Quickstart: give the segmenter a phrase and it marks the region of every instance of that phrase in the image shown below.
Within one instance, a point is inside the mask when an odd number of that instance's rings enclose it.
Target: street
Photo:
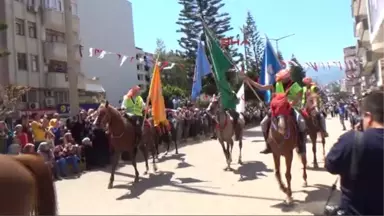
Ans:
[[[301,165],[299,158],[295,154],[292,170],[292,188],[295,204],[289,207],[284,204],[285,194],[279,190],[274,174],[272,154],[264,155],[259,153],[265,146],[259,126],[246,130],[243,145],[243,165],[237,165],[238,151],[238,143],[234,145],[232,167],[235,171],[224,171],[226,164],[222,150],[217,140],[208,140],[200,143],[184,145],[179,149],[180,155],[173,155],[174,151],[164,158],[160,154],[159,171],[154,175],[152,169],[149,175],[142,175],[145,168],[143,161],[138,166],[141,176],[140,182],[133,186],[133,167],[128,164],[119,169],[115,176],[114,188],[108,190],[109,173],[104,171],[94,171],[83,174],[80,178],[58,181],[56,185],[59,211],[59,215],[102,215],[163,214],[169,215],[182,214],[196,215],[201,214],[234,214],[238,215],[247,214],[301,214],[305,215],[321,213],[329,193],[329,189],[337,177],[324,171],[321,144],[318,137],[317,156],[320,168],[316,170],[312,169],[313,165],[312,144],[307,143],[308,172],[308,187],[303,188]],[[327,126],[330,137],[326,138],[326,151],[331,147],[343,132],[338,118],[327,118]],[[285,181],[285,163],[281,167],[283,181]]]

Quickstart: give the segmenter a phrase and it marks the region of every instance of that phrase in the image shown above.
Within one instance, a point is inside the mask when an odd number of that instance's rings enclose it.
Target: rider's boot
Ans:
[[[265,132],[263,132],[263,134],[265,141],[265,145],[266,145],[264,150],[263,150],[259,153],[264,154],[268,154],[272,152],[268,143],[267,142],[267,138],[268,136],[266,135],[269,135]]]

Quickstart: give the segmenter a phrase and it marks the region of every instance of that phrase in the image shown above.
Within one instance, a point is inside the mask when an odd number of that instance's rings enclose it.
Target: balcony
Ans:
[[[370,38],[368,28],[368,19],[366,18],[362,18],[364,19],[359,20],[355,27],[355,36],[358,37],[361,41],[365,42],[369,42]]]
[[[47,81],[46,79],[47,84],[47,88],[64,88],[68,89],[69,88],[68,75],[67,73],[62,73],[48,72],[47,75]],[[79,72],[78,79],[78,89],[85,89],[84,77],[85,76],[80,73]]]
[[[48,60],[67,61],[67,50],[66,45],[65,43],[53,42],[44,42],[44,57]],[[75,60],[79,62],[81,61],[80,53],[75,49]]]
[[[363,70],[362,71],[362,75],[366,75],[370,74],[375,65],[374,58],[374,53],[370,50],[363,49],[365,50],[360,53],[362,53],[361,58],[362,62],[362,66]]]
[[[366,0],[353,0],[352,7],[352,12],[353,16],[356,16],[354,17],[361,15],[367,15],[367,10],[366,6],[367,4]]]
[[[43,14],[43,24],[45,27],[46,28],[62,32],[65,32],[65,20],[64,13],[59,11],[48,9],[44,9]],[[75,32],[79,32],[80,24],[79,18],[77,16],[73,16],[73,24],[72,24],[74,33]]]

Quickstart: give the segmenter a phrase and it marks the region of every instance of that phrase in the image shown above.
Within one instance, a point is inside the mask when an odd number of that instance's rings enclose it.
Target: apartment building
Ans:
[[[356,54],[361,61],[361,74],[363,87],[383,85],[384,61],[384,0],[352,0],[352,12],[355,22],[354,34],[357,39]]]
[[[143,49],[138,47],[136,47],[136,62],[137,76],[138,84],[140,87],[142,92],[149,88],[150,83],[151,79],[151,76],[153,68],[153,54],[143,51]]]
[[[360,72],[360,65],[355,63],[358,63],[358,59],[356,55],[356,46],[351,46],[343,49],[344,53],[344,62],[351,63],[348,67],[345,67],[345,77],[346,75],[345,82],[345,89],[348,93],[349,92],[358,96],[361,94],[360,89],[361,89],[360,85],[361,81]]]
[[[132,4],[126,0],[115,0],[111,1],[101,0],[77,0],[77,7],[80,20],[80,39],[84,48],[84,53],[81,63],[82,71],[89,77],[96,77],[106,91],[106,99],[113,105],[119,105],[119,102],[131,87],[138,84],[137,75],[137,70],[136,61],[131,60],[136,54],[134,35],[132,11]],[[96,48],[111,52],[129,56],[128,60],[120,67],[120,62],[116,55],[107,55],[102,59],[95,57],[89,57],[89,48]]]
[[[9,28],[0,36],[0,48],[5,48],[11,53],[8,57],[0,58],[0,84],[4,86],[9,84],[29,86],[31,89],[26,95],[22,97],[19,109],[27,109],[52,108],[59,104],[69,103],[66,48],[65,39],[65,26],[63,10],[63,0],[2,0],[0,3],[0,20],[5,22]],[[78,41],[79,25],[79,18],[77,15],[77,5],[76,1],[72,0],[73,24],[73,33],[76,41]],[[76,62],[75,69],[79,74],[78,89],[85,89],[84,82],[84,75],[80,73],[80,64],[81,60],[79,52],[76,52]],[[74,45],[79,47],[79,42]]]

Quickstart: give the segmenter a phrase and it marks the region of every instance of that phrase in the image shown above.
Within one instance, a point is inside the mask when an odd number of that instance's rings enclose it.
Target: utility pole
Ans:
[[[65,25],[65,36],[67,52],[67,68],[69,87],[69,92],[70,112],[70,116],[75,116],[79,113],[79,109],[78,86],[78,68],[75,68],[75,54],[74,45],[73,20],[71,4],[71,0],[64,0],[63,3],[64,7]]]

